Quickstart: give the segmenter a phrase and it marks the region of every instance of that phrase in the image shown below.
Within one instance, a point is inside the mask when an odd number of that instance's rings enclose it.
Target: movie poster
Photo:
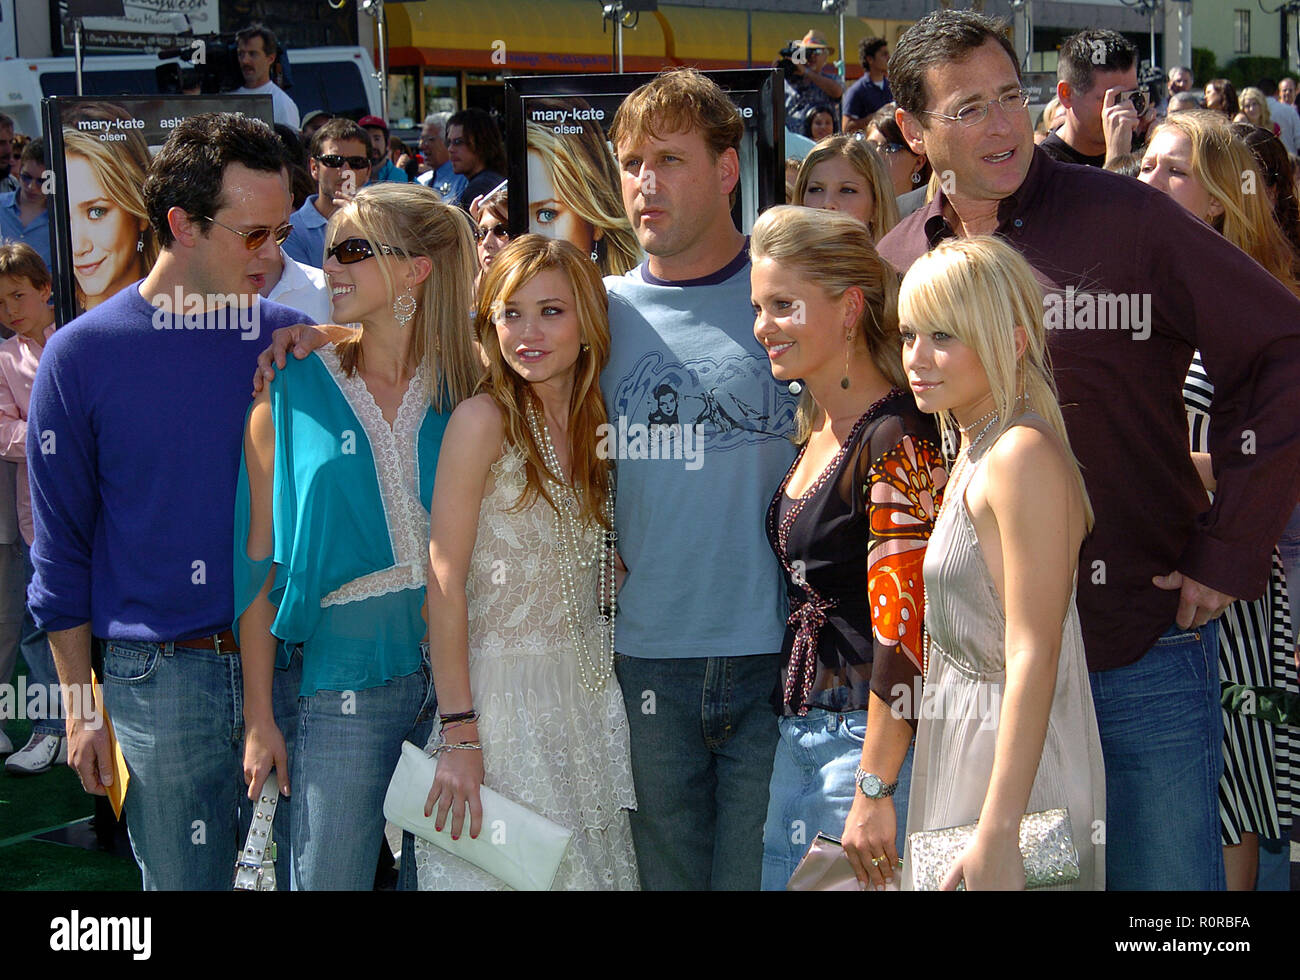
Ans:
[[[239,111],[272,124],[272,101],[269,95],[188,96],[52,97],[42,101],[54,195],[51,218],[57,320],[60,326],[148,274],[160,250],[144,208],[143,185],[150,161],[182,119],[204,112]]]
[[[622,275],[642,262],[641,250],[623,208],[619,168],[607,136],[617,109],[630,92],[656,76],[649,74],[512,77],[506,80],[509,227],[515,236],[526,231],[568,240],[593,257],[603,275]],[[745,127],[740,148],[740,176],[733,216],[738,228],[747,235],[758,215],[769,206],[784,201],[784,106],[780,75],[773,69],[705,72],[728,93],[740,111]]]

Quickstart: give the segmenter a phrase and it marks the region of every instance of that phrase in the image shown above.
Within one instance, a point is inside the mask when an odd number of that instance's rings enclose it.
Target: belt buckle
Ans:
[[[221,647],[221,641],[220,634],[213,634],[212,639],[215,652],[218,656],[224,655]]]

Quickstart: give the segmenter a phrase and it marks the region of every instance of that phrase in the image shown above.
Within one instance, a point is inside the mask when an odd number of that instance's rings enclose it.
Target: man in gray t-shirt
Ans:
[[[661,75],[626,98],[610,129],[620,166],[624,207],[648,259],[625,276],[605,279],[610,296],[611,356],[601,381],[611,423],[605,447],[617,461],[616,528],[628,575],[619,597],[615,663],[630,722],[632,761],[638,804],[631,821],[643,887],[650,889],[755,889],[760,886],[763,826],[778,728],[770,699],[779,682],[784,621],[781,571],[763,533],[766,507],[793,457],[794,399],[773,381],[764,348],[753,337],[747,242],[731,221],[730,201],[740,173],[737,150],[744,124],[724,92],[697,72],[681,69]]]

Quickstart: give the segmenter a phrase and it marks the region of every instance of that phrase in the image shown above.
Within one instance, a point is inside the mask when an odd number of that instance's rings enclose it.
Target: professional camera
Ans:
[[[793,40],[778,52],[779,56],[773,63],[774,67],[781,67],[786,81],[795,82],[801,77],[801,73],[793,60],[795,53],[800,47],[800,41]]]
[[[243,77],[239,66],[235,32],[224,34],[195,35],[186,46],[160,49],[158,53],[160,59],[179,59],[180,63],[159,65],[155,70],[157,89],[162,94],[180,93],[193,80],[193,73],[197,73],[202,94],[211,94],[232,91],[243,86]],[[293,86],[287,49],[282,45],[278,49],[275,63],[272,69],[273,77],[279,86],[287,90]]]

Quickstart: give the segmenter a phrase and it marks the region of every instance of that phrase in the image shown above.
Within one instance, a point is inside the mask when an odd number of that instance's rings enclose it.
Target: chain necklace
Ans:
[[[544,474],[556,515],[556,536],[562,597],[567,623],[576,654],[580,685],[593,694],[603,689],[613,670],[614,639],[616,612],[616,584],[613,565],[617,533],[612,530],[614,513],[612,494],[607,493],[603,509],[611,530],[598,529],[595,555],[583,558],[582,528],[571,504],[580,503],[576,489],[559,482],[555,477],[562,472],[548,428],[534,404],[529,404],[527,414],[529,426],[548,473]],[[590,568],[593,560],[598,564],[598,647],[595,660],[590,654],[587,637],[582,628],[580,612],[585,604],[577,583],[580,570]]]

